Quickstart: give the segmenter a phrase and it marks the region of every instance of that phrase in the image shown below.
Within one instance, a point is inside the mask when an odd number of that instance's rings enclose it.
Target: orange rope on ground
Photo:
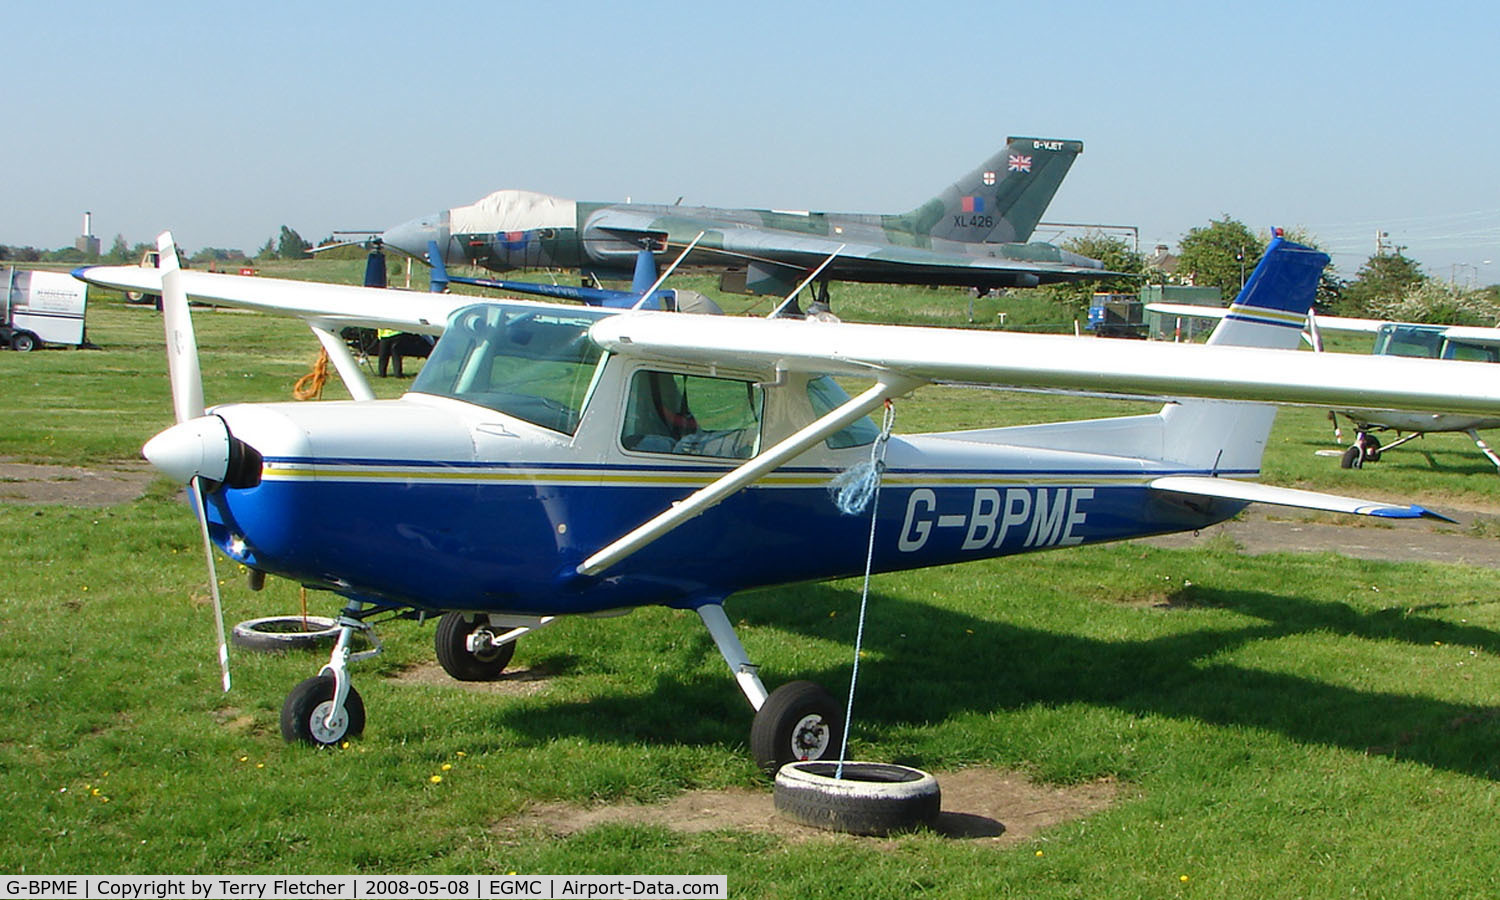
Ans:
[[[320,353],[310,372],[297,380],[292,392],[296,400],[313,400],[320,399],[323,388],[328,378],[328,369],[329,357],[325,348]]]

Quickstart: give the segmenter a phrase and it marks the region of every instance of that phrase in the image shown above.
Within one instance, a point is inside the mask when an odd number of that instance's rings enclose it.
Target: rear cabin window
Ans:
[[[603,354],[587,335],[589,327],[608,312],[542,310],[485,303],[458,310],[414,382],[411,390],[470,402],[564,434],[575,434]]]
[[[620,443],[631,451],[746,460],[759,451],[760,427],[764,401],[762,389],[750,381],[644,370],[632,375]]]
[[[810,379],[807,385],[808,396],[816,417],[822,417],[850,400],[850,395],[831,377],[825,375]],[[867,416],[859,419],[829,437],[824,443],[830,450],[869,445],[880,436],[880,428]]]

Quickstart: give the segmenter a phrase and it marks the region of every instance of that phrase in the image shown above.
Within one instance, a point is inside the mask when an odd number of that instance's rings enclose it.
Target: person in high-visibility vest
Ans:
[[[377,330],[378,346],[378,376],[387,377],[388,364],[393,360],[395,377],[400,378],[404,377],[402,357],[395,346],[401,332],[394,329],[381,328]]]

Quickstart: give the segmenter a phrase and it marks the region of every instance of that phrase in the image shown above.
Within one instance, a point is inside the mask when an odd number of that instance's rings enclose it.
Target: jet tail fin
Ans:
[[[1083,146],[1080,141],[1011,137],[1003,149],[915,211],[889,219],[887,225],[939,239],[967,242],[1027,242]]]

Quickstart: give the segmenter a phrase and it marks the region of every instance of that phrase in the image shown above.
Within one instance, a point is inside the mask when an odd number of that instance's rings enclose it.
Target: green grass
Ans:
[[[695,615],[651,608],[622,619],[567,621],[521,642],[515,663],[547,674],[533,695],[489,694],[386,677],[431,658],[432,626],[398,621],[381,630],[388,653],[355,672],[371,715],[365,737],[331,753],[284,745],[276,723],[282,697],[322,663],[316,656],[234,654],[234,691],[220,694],[196,524],[169,487],[159,482],[141,501],[100,510],[0,504],[0,792],[10,833],[0,848],[0,871],[37,873],[638,872],[727,874],[733,897],[1485,897],[1498,882],[1500,606],[1489,569],[1347,560],[1329,555],[1240,556],[1224,542],[1193,552],[1124,545],[1083,548],[875,578],[853,739],[855,755],[947,771],[978,765],[1014,769],[1058,786],[1107,779],[1121,787],[1115,805],[1010,848],[919,833],[886,841],[797,842],[732,828],[688,836],[649,823],[598,827],[566,838],[498,826],[535,804],[652,801],[697,788],[766,787],[745,754],[750,713]],[[90,335],[104,350],[1,354],[0,456],[43,462],[102,464],[126,458],[170,420],[157,314],[100,300],[90,308]],[[728,609],[769,684],[805,677],[846,690],[859,584],[834,581],[733,597]],[[1311,454],[1327,443],[1317,410],[1283,415],[1267,456],[1273,480],[1358,493],[1485,505],[1494,493],[1488,464],[1457,442],[1356,472]],[[210,400],[284,399],[317,350],[301,326],[259,316],[206,312],[197,316]],[[962,427],[1140,409],[1098,400],[933,388],[899,404],[898,428]],[[297,610],[297,589],[275,579],[258,595],[220,558],[229,621]],[[327,596],[313,595],[313,612],[331,611]],[[375,381],[384,396],[407,384]]]

